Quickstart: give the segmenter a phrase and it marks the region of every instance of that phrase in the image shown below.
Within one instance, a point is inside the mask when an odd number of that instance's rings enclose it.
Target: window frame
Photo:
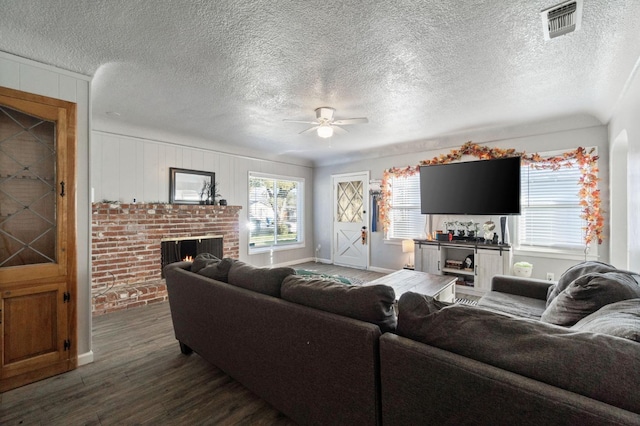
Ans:
[[[421,214],[421,207],[419,194],[420,190],[420,173],[416,173],[408,176],[391,176],[389,182],[392,200],[389,205],[389,219],[390,217],[389,227],[385,235],[385,241],[390,242],[401,242],[402,240],[409,239],[419,238],[424,236],[424,229],[426,225],[426,215]],[[394,229],[394,210],[411,211],[417,211],[421,218],[421,223],[414,226],[414,229],[420,229],[420,232],[416,233],[415,235],[397,236],[393,233]],[[394,187],[399,179],[408,180],[406,179],[413,178],[417,180],[417,195],[415,204],[403,204],[402,207],[394,207],[393,200],[393,195]]]
[[[305,214],[304,210],[305,188],[305,178],[249,171],[247,183],[248,187],[247,210],[248,254],[254,254],[277,251],[297,249],[305,247]],[[269,179],[276,183],[280,181],[296,182],[298,190],[296,208],[296,227],[297,241],[277,243],[277,233],[274,233],[274,242],[268,245],[257,247],[251,245],[252,232],[251,227],[252,220],[251,213],[252,200],[251,187],[251,182],[252,178],[263,179]],[[278,222],[276,210],[274,220],[276,224]]]
[[[527,244],[522,244],[521,239],[521,226],[525,210],[528,208],[522,200],[528,180],[523,179],[521,185],[521,214],[516,217],[513,223],[513,228],[514,236],[512,241],[514,242],[513,247],[515,254],[525,256],[553,258],[559,258],[571,260],[596,260],[598,257],[598,250],[597,243],[588,247],[583,243],[580,247],[563,247],[559,245]],[[566,150],[549,151],[541,152],[539,154],[543,159],[562,155]],[[580,190],[579,180],[576,180],[576,195]],[[584,227],[587,224],[585,219],[580,218]],[[575,169],[579,171],[579,167],[576,163]],[[528,167],[530,164],[523,164],[523,167]],[[583,208],[578,204],[581,212]],[[593,149],[590,146],[587,150]]]

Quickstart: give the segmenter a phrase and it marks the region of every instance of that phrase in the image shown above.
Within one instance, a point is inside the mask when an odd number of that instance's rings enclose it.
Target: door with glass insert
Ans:
[[[333,177],[334,200],[333,247],[333,260],[334,264],[364,269],[368,268],[369,250],[369,236],[367,208],[367,197],[368,173],[364,172],[355,174],[338,175]]]
[[[0,88],[0,326],[2,332],[0,336],[0,392],[74,368],[76,364],[75,333],[76,253],[75,230],[75,104],[8,89]]]

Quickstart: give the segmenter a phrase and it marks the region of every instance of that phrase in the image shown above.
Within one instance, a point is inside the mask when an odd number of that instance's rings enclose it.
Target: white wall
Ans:
[[[77,329],[77,341],[78,363],[80,365],[93,361],[93,356],[91,349],[91,302],[89,222],[90,217],[89,190],[89,142],[90,78],[4,53],[0,51],[0,86],[76,103],[77,107],[77,243],[78,278]]]
[[[350,172],[369,171],[372,179],[382,179],[383,170],[392,167],[402,167],[418,164],[420,160],[426,160],[450,151],[450,148],[442,150],[433,150],[385,156],[343,164],[325,166],[316,168],[314,182],[315,230],[315,246],[321,245],[319,257],[327,260],[331,259],[331,231],[332,206],[331,175]],[[477,143],[485,143],[490,146],[502,148],[512,148],[529,153],[573,149],[579,146],[588,147],[597,147],[600,157],[599,163],[601,182],[599,183],[603,204],[608,206],[608,142],[606,126],[598,125],[574,130],[545,130],[544,126],[537,128],[534,136],[523,136],[500,139],[488,139],[492,136],[479,133],[460,137],[460,144],[451,148],[457,148],[470,139]],[[371,234],[371,255],[370,264],[372,269],[389,270],[400,269],[407,260],[399,244],[391,244],[383,240],[383,231]],[[514,261],[526,260],[534,265],[534,277],[545,278],[547,272],[554,272],[556,279],[570,266],[584,259],[578,256],[563,258],[551,254],[534,256],[529,253],[515,253]],[[609,254],[607,237],[605,243],[597,248],[599,260],[607,262]],[[482,224],[487,218],[479,217],[474,219]],[[604,231],[608,237],[608,226]],[[492,219],[499,226],[497,218]],[[514,235],[512,228],[509,235]]]
[[[169,202],[169,168],[173,167],[212,172],[220,186],[220,193],[229,204],[242,206],[240,217],[240,259],[257,266],[285,264],[303,259],[310,259],[313,255],[313,199],[310,195],[313,189],[313,171],[311,167],[229,154],[188,146],[188,141],[180,140],[180,144],[125,136],[99,131],[92,131],[91,170],[91,185],[96,202],[107,200],[131,203],[135,198],[137,202]],[[278,251],[248,255],[248,175],[250,171],[305,179],[305,191],[304,216],[307,225],[304,231],[305,241],[305,248]]]
[[[628,269],[640,272],[640,130],[640,84],[639,61],[628,82],[609,125],[609,136],[610,140],[625,144],[627,153],[626,158],[615,151],[615,164],[612,164],[612,168],[623,167],[627,168],[626,182],[620,182],[625,177],[615,176],[616,180],[612,181],[612,185],[626,186],[626,190],[614,191],[616,199],[612,199],[611,206],[612,214],[619,220],[625,221],[625,223],[617,225],[611,237],[613,244],[619,244],[624,245],[616,252],[616,260],[620,258],[620,253],[626,253],[627,259],[621,261],[628,261]],[[626,232],[626,238],[619,238],[620,232]],[[613,145],[612,149],[620,150],[619,145]],[[626,197],[626,201],[617,199],[619,197]],[[626,212],[618,210],[626,208]]]

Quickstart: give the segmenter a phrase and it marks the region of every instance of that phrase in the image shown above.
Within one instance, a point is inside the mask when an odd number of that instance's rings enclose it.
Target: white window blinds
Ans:
[[[390,225],[387,236],[388,239],[408,239],[417,238],[424,233],[425,216],[420,213],[420,174],[406,177],[391,177],[391,192]]]
[[[587,222],[580,217],[582,210],[579,197],[580,183],[580,170],[577,163],[573,162],[571,167],[563,167],[557,170],[545,169],[537,169],[528,165],[523,165],[521,172],[521,202],[522,212],[518,222],[518,241],[521,248],[538,246],[565,249],[584,249],[584,228]]]

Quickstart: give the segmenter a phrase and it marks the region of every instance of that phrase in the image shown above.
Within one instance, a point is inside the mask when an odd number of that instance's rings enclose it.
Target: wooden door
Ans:
[[[75,104],[0,87],[0,329],[0,392],[73,369],[77,366],[76,331],[76,256],[75,211],[76,185],[75,181],[76,117]]]
[[[334,206],[333,237],[333,263],[338,265],[364,269],[368,269],[369,251],[369,236],[367,206],[368,171],[362,173],[333,176],[333,183],[334,194],[333,201]]]

